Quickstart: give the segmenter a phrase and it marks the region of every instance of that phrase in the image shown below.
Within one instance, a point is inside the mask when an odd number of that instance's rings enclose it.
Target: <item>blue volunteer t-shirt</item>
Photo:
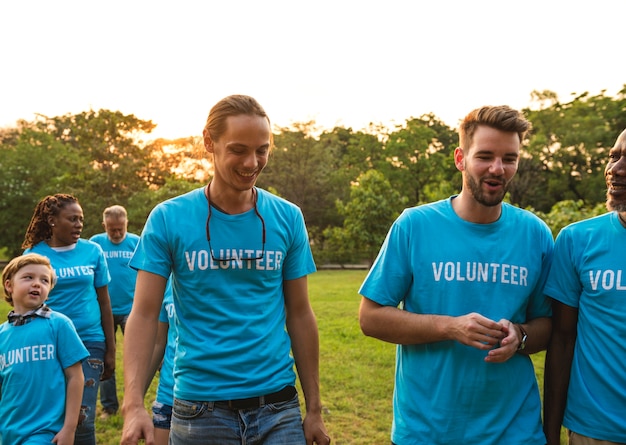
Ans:
[[[52,311],[49,318],[37,317],[31,319],[23,325],[17,326],[7,322],[0,325],[0,443],[8,444],[29,443],[50,443],[63,426],[65,417],[66,388],[65,369],[87,358],[89,354],[79,337],[71,321],[66,316]]]
[[[293,280],[314,272],[315,268],[302,213],[296,206],[261,189],[257,189],[257,208],[265,223],[266,242],[263,246],[263,229],[261,220],[253,209],[242,214],[228,215],[213,208],[210,223],[211,245],[216,258],[232,258],[222,262],[212,260],[207,239],[208,204],[203,187],[160,204],[151,212],[143,231],[140,242],[130,264],[134,268],[171,278],[179,334],[174,369],[175,386],[174,395],[179,399],[211,401],[246,398],[274,392],[295,383],[290,339],[285,328],[285,306],[282,280]]]
[[[547,295],[569,306],[578,308],[577,334],[563,425],[575,432],[586,436],[617,443],[626,443],[626,229],[620,224],[616,211],[572,224],[562,229],[557,238],[554,261],[545,290]]]
[[[507,319],[515,323],[523,323],[532,318],[550,316],[550,306],[542,291],[553,253],[553,240],[549,228],[531,213],[503,203],[500,220],[490,224],[475,224],[459,218],[452,208],[451,198],[434,203],[405,210],[392,226],[377,258],[358,293],[384,306],[400,307],[413,313],[459,316],[475,312],[496,321]],[[434,444],[545,444],[541,421],[541,404],[532,362],[528,356],[517,353],[505,363],[488,363],[483,360],[488,353],[451,340],[419,345],[401,345],[397,346],[396,381],[393,402],[392,440],[401,445]]]
[[[97,299],[96,289],[109,284],[110,276],[105,258],[101,248],[98,244],[80,238],[71,250],[56,251],[43,241],[28,249],[24,253],[32,252],[41,254],[49,259],[55,271],[58,281],[50,293],[46,303],[50,308],[67,316],[71,319],[79,335],[84,342],[101,342],[105,341],[104,333],[102,327],[100,306]]]
[[[116,244],[112,242],[106,233],[101,233],[93,236],[90,240],[100,245],[104,253],[111,277],[111,281],[108,286],[113,315],[128,315],[132,309],[137,271],[129,266],[130,259],[139,241],[139,236],[132,233],[127,232],[125,237],[120,243]]]

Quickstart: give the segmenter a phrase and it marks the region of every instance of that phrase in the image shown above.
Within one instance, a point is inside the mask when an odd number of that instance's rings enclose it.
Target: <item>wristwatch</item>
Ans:
[[[525,349],[528,336],[521,324],[516,324],[519,329],[522,335],[517,351],[520,351]]]

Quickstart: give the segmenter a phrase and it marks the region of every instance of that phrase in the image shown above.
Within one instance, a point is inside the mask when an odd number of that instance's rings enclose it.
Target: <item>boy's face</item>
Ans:
[[[51,270],[47,265],[34,264],[30,264],[19,269],[13,277],[4,283],[6,289],[11,295],[13,301],[14,311],[19,314],[23,314],[40,306],[45,302],[47,298],[52,285],[52,279]]]

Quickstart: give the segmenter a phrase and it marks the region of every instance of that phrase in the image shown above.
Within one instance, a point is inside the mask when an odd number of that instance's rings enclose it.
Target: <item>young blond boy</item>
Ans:
[[[51,310],[44,304],[55,282],[55,274],[48,259],[38,254],[26,254],[11,260],[2,273],[5,300],[13,306],[7,321],[0,325],[0,443],[12,444],[23,443],[54,443],[58,445],[73,444],[78,421],[84,383],[81,361],[88,357],[88,353],[69,318]]]

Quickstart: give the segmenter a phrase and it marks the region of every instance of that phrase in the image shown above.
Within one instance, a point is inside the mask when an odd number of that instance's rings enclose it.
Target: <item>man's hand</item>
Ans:
[[[115,350],[114,347],[112,351],[107,350],[105,354],[104,361],[103,372],[100,378],[101,381],[110,379],[114,375],[116,363],[115,356]]]
[[[154,428],[152,420],[149,414],[143,407],[130,408],[122,406],[122,412],[124,417],[124,421],[120,445],[137,445],[140,439],[145,439],[145,445],[154,445]]]
[[[330,437],[327,432],[323,422],[321,414],[307,414],[304,419],[303,426],[307,445],[329,445],[331,441]]]
[[[487,350],[491,349],[498,344],[501,340],[505,338],[508,332],[505,331],[507,325],[493,321],[477,313],[470,313],[463,316],[455,317],[452,322],[451,333],[452,338],[462,344],[483,350]]]
[[[495,363],[502,363],[514,356],[518,349],[518,347],[521,341],[521,334],[514,324],[508,320],[502,319],[499,323],[503,325],[503,332],[506,336],[500,341],[500,347],[490,350],[485,360],[486,362]]]

